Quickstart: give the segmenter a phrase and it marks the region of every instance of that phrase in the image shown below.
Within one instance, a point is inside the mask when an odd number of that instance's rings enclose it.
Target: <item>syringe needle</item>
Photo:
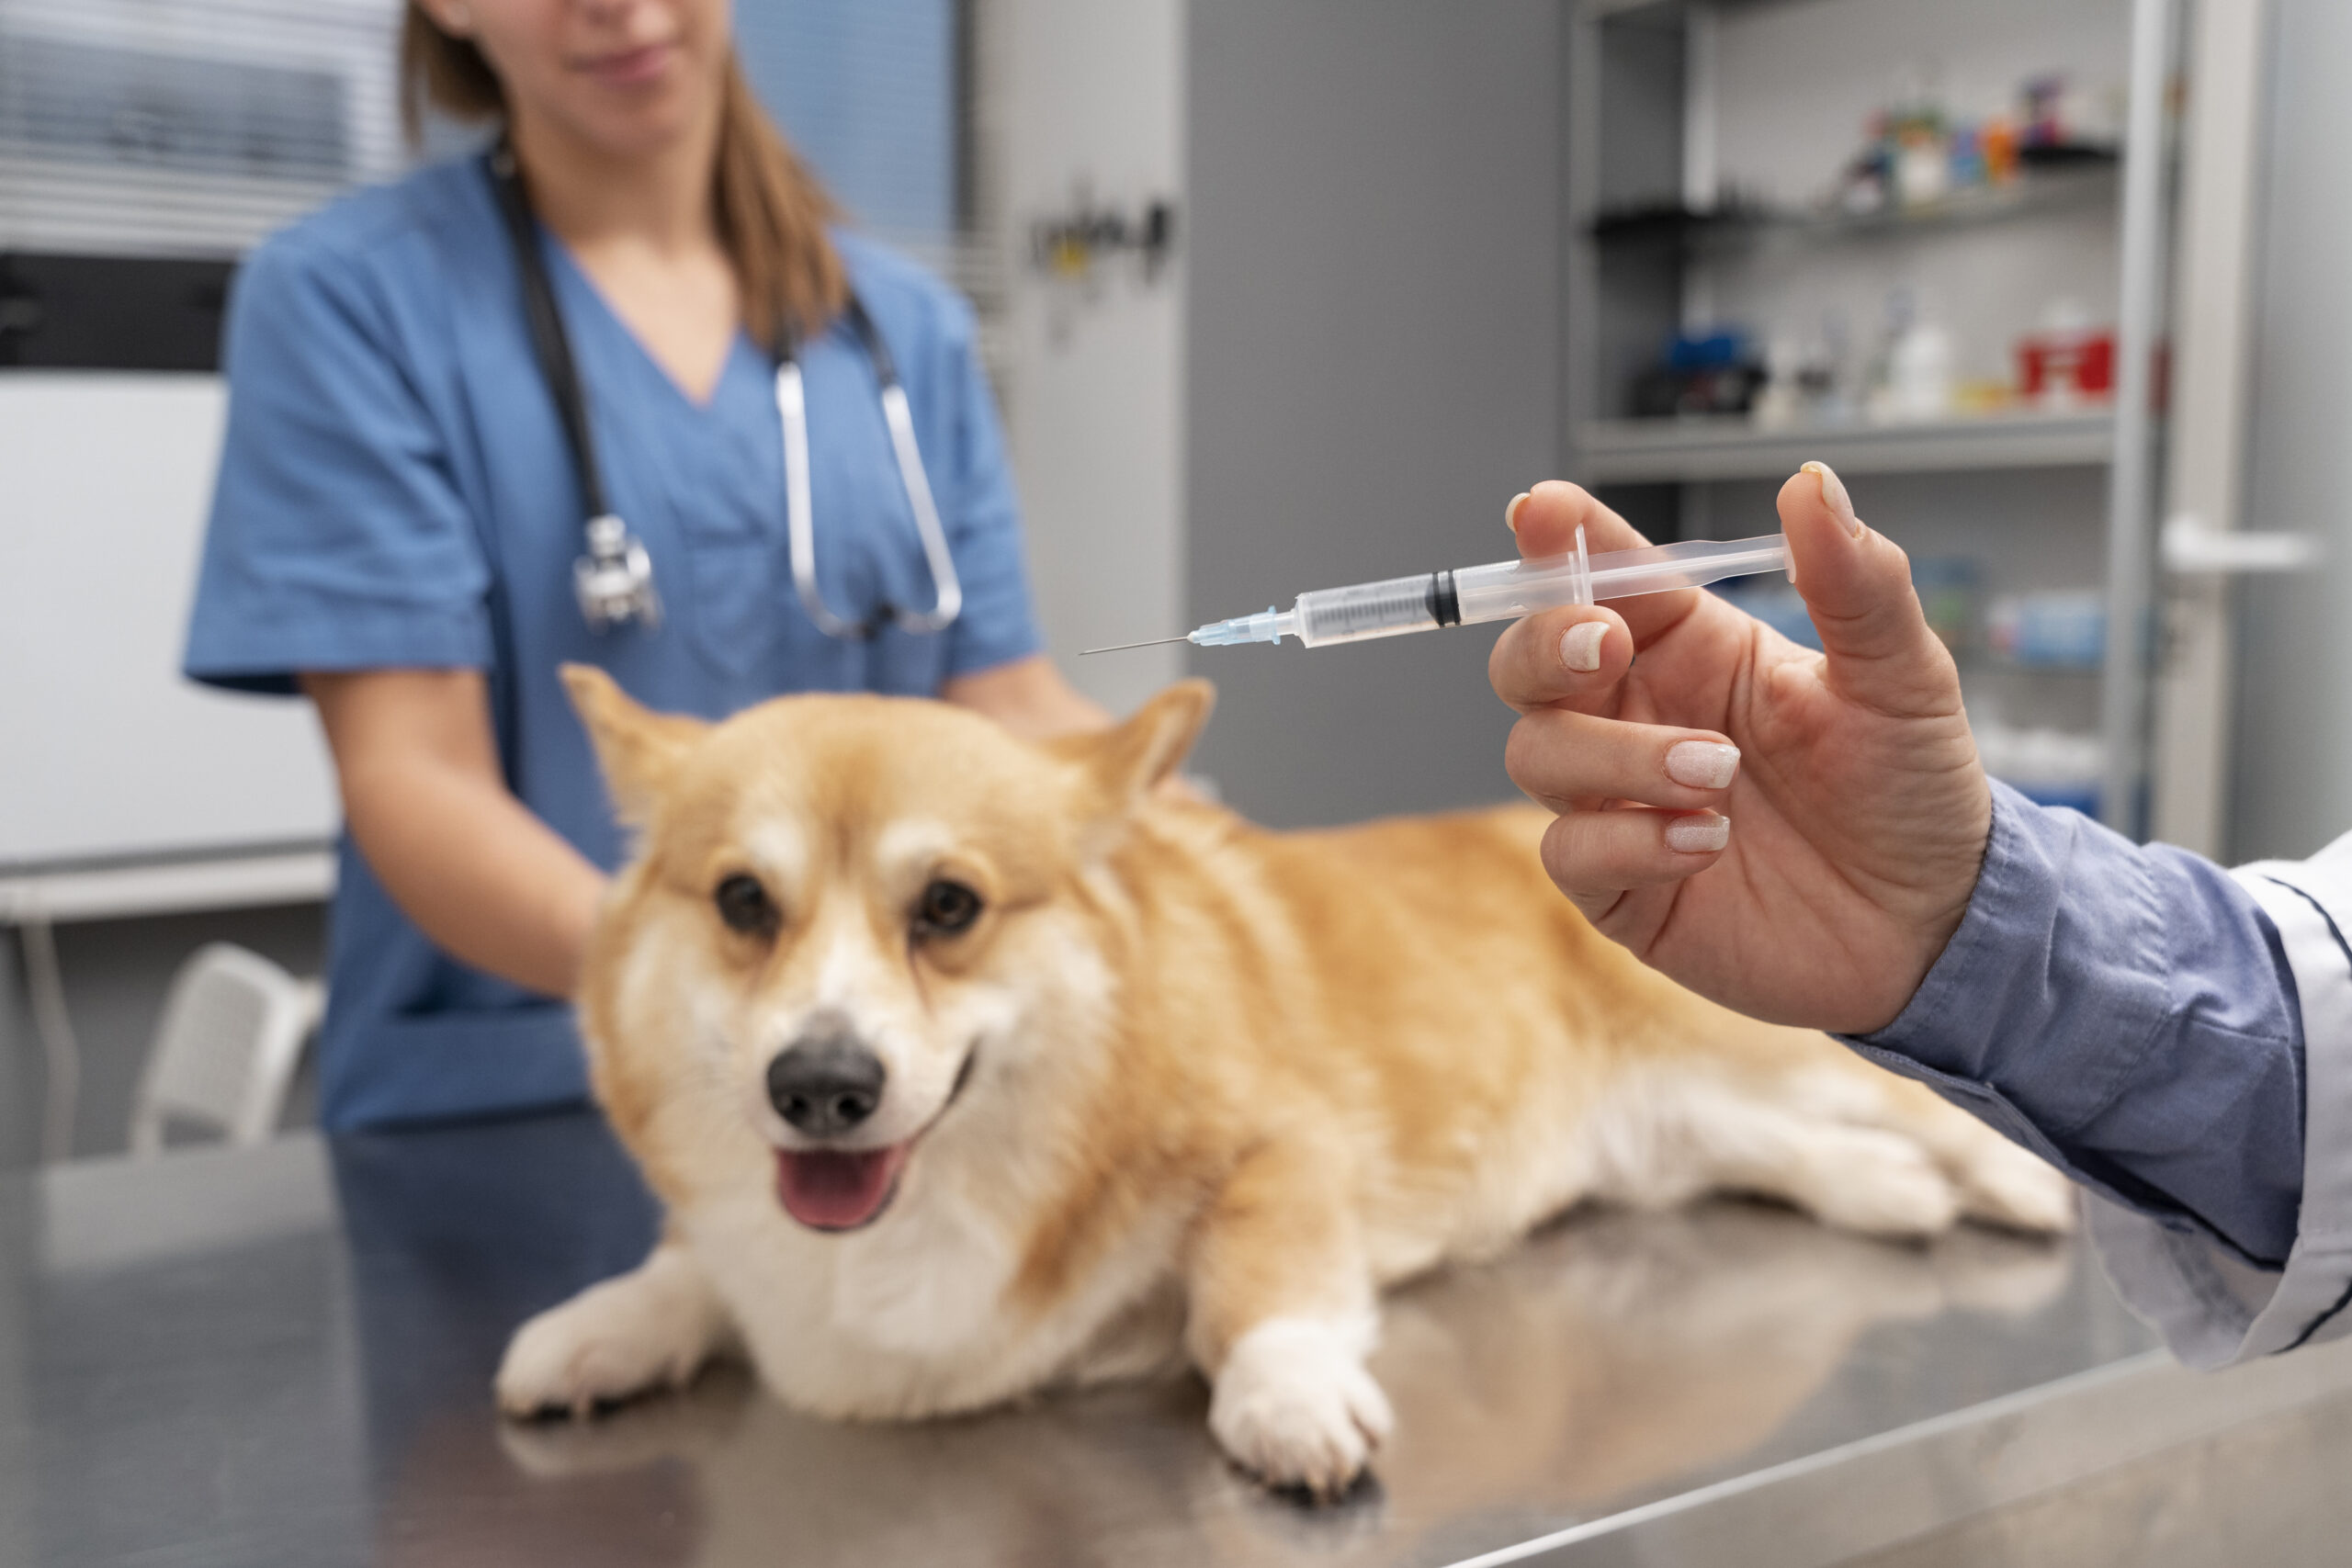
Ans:
[[[1159,646],[1190,641],[1188,635],[1081,650],[1080,657],[1114,651],[1121,651],[1148,647]]]

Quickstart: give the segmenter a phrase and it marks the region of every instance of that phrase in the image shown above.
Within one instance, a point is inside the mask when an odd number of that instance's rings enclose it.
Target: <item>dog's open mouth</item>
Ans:
[[[896,1145],[873,1150],[777,1150],[776,1192],[789,1216],[810,1228],[824,1231],[852,1231],[872,1223],[888,1206],[913,1147],[959,1100],[970,1081],[978,1052],[976,1044],[967,1049],[944,1102],[938,1112],[911,1136]]]
[[[888,1204],[911,1146],[910,1140],[884,1148],[854,1151],[824,1149],[777,1152],[776,1190],[783,1206],[796,1221],[824,1232],[851,1230],[871,1223]]]

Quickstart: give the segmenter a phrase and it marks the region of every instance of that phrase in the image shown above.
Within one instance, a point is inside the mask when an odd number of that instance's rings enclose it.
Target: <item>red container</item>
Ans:
[[[2018,346],[2020,391],[2024,400],[2056,406],[2107,400],[2113,392],[2115,339],[2111,328],[2094,331],[2041,333],[2022,338]]]

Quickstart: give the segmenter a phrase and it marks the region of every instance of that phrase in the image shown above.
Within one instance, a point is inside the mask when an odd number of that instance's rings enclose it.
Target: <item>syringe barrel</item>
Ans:
[[[1589,574],[1577,556],[1570,555],[1459,569],[1451,573],[1463,624],[1476,624],[1520,617],[1537,611],[1571,604],[1592,603]]]
[[[1451,573],[1463,625],[1511,618],[1566,604],[1592,603],[1708,584],[1730,577],[1786,569],[1785,543],[1779,535],[1732,541],[1692,541],[1674,545],[1640,547],[1584,558],[1570,555],[1459,569]]]
[[[1778,534],[1735,540],[1691,541],[1617,551],[1595,558],[1592,574],[1595,598],[1602,601],[1710,584],[1727,578],[1788,570],[1785,538]]]
[[[1299,593],[1295,605],[1298,637],[1305,646],[1315,647],[1365,640],[1430,629],[1451,622],[1451,615],[1441,618],[1440,579],[1452,575],[1425,572],[1408,577]]]

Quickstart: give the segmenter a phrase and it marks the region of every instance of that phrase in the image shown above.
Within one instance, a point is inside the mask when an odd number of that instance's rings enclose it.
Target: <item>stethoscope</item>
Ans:
[[[533,347],[565,430],[587,519],[583,525],[585,552],[574,564],[574,587],[582,615],[594,632],[637,621],[656,629],[662,616],[649,551],[608,504],[593,444],[582,386],[511,148],[503,141],[487,154],[488,170],[517,256]],[[861,622],[836,616],[825,603],[815,571],[806,390],[797,341],[787,337],[776,362],[775,389],[784,446],[788,555],[796,594],[813,622],[829,637],[867,638],[888,623],[917,634],[939,633],[961,613],[961,586],[919,452],[909,401],[886,344],[854,291],[843,312],[872,362],[894,454],[935,590],[933,609],[919,613],[883,604],[872,619]]]

